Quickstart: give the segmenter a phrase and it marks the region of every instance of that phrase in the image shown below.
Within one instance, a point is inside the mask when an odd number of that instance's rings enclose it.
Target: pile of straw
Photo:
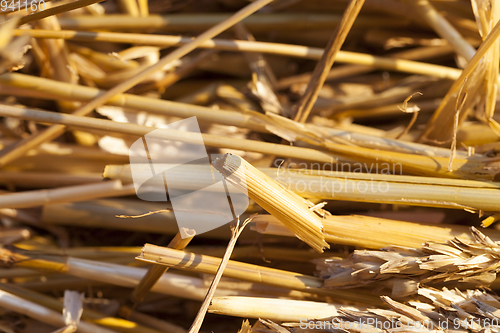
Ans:
[[[500,2],[496,0],[301,0],[148,0],[1,0],[0,13],[0,332],[105,332],[148,333],[345,331],[350,332],[500,332],[500,300],[497,296],[500,266],[500,232],[495,222],[500,219],[500,118],[496,112],[500,56]],[[208,186],[212,191],[185,209],[176,209],[175,193],[184,195]],[[202,234],[192,226],[220,214],[230,223]],[[210,200],[222,195],[222,187],[232,213],[220,213]],[[199,132],[169,125],[187,119],[197,120]],[[245,192],[248,204],[239,212],[232,190]],[[202,139],[208,158],[202,162],[194,147]],[[167,192],[164,201],[142,200],[159,191]],[[134,155],[137,144],[147,145],[143,155]],[[192,225],[176,224],[189,214]],[[154,175],[140,190],[137,179],[146,179]]]

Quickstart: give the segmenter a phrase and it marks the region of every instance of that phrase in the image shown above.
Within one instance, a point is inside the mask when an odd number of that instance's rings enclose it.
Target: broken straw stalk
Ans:
[[[247,192],[249,197],[266,210],[278,218],[284,224],[300,239],[319,252],[323,252],[323,248],[329,248],[328,242],[326,243],[322,232],[323,226],[320,217],[314,212],[310,210],[307,204],[303,199],[292,192],[287,190],[240,157],[232,154],[226,154],[225,156],[214,161],[213,165],[217,170],[223,174],[226,180],[235,186]]]
[[[245,113],[229,110],[221,110],[200,106],[151,98],[129,94],[120,94],[111,99],[107,104],[124,107],[132,110],[140,110],[155,114],[174,116],[186,118],[196,116],[199,121],[240,127],[262,132],[268,131],[263,123],[265,117],[261,114],[247,110]],[[104,92],[96,88],[77,85],[70,86],[66,83],[17,73],[8,73],[0,76],[0,83],[8,87],[19,87],[17,94],[41,98],[54,98],[81,101],[87,101]],[[450,157],[449,149],[385,138],[376,137],[365,134],[360,128],[359,133],[348,131],[343,128],[337,129],[309,124],[303,124],[312,131],[319,131],[329,137],[340,137],[359,145],[367,147],[433,156]],[[457,152],[457,156],[462,158],[467,156],[465,152]],[[400,113],[400,109],[393,107]],[[34,92],[38,96],[32,96]]]
[[[302,168],[257,168],[263,173],[273,179],[284,187],[306,198],[320,198],[324,200],[343,200],[397,204],[455,209],[480,210],[486,212],[494,212],[499,210],[498,202],[500,198],[500,183],[481,181],[469,181],[454,179],[407,176],[392,174],[376,174],[352,172],[335,172],[336,168],[342,168],[342,163],[335,164],[303,163],[291,163]],[[181,185],[188,189],[196,189],[196,178],[205,171],[196,165],[187,165],[175,175],[182,180]],[[126,183],[132,183],[130,165],[110,165],[106,166],[103,177],[113,179],[118,179]],[[380,163],[381,167],[368,163],[356,163],[349,165],[346,162],[345,166],[354,166],[353,170],[360,170],[364,167],[370,167],[396,173],[400,172],[402,166],[398,164],[390,166],[386,163]]]
[[[495,281],[497,272],[500,265],[500,246],[473,227],[471,227],[473,242],[465,243],[457,238],[450,240],[446,244],[438,243],[424,243],[421,248],[388,247],[383,251],[356,250],[349,258],[341,259],[336,258],[314,259],[321,277],[325,278],[325,288],[347,288],[367,286],[377,283],[392,290],[393,297],[402,297],[415,294],[420,284],[428,286],[445,283],[449,287],[455,285],[462,288],[472,288],[487,287]]]
[[[159,265],[154,265],[150,267],[139,283],[134,289],[130,298],[134,304],[141,302],[154,285],[169,268]],[[186,228],[182,228],[175,236],[169,244],[168,246],[175,249],[182,250],[189,244],[195,235],[195,231]]]
[[[337,315],[327,317],[297,318],[291,322],[278,324],[270,321],[264,315],[254,326],[255,330],[245,331],[250,332],[256,331],[265,333],[278,332],[289,332],[289,329],[297,330],[301,329],[320,330],[339,330],[351,332],[378,332],[387,333],[397,331],[412,332],[416,331],[425,332],[440,332],[450,330],[461,332],[480,332],[486,330],[497,331],[500,321],[497,314],[500,307],[500,298],[495,295],[479,290],[473,290],[461,291],[457,289],[451,290],[444,288],[440,290],[431,288],[419,288],[418,293],[421,297],[417,300],[409,301],[407,305],[393,300],[386,296],[380,297],[387,307],[381,308],[371,307],[367,310],[343,307],[337,310]],[[239,315],[238,310],[232,307],[241,303],[248,317],[253,317],[261,312],[244,304],[245,298],[229,297],[215,300],[214,312],[229,315],[235,314]],[[294,314],[298,304],[294,302],[281,302],[279,310],[274,308],[270,315],[285,317],[287,313]],[[266,299],[260,299],[254,301],[255,306],[277,303],[277,301]],[[324,313],[324,306],[318,305],[318,313]],[[315,306],[311,303],[309,309]]]
[[[323,280],[313,276],[271,268],[240,262],[230,260],[224,272],[224,276],[251,282],[268,284],[268,285],[306,292],[323,296],[328,296],[353,302],[360,303],[374,304],[378,303],[377,298],[370,295],[352,291],[332,290],[323,289]],[[175,268],[191,271],[211,274],[215,274],[222,259],[199,254],[146,244],[141,254],[137,259],[142,261],[164,265]]]
[[[372,249],[378,249],[394,245],[394,246],[413,247],[418,248],[424,243],[429,241],[442,243],[456,237],[464,241],[472,241],[468,227],[449,224],[441,224],[437,225],[402,221],[379,218],[369,216],[351,215],[349,216],[327,216],[323,219],[324,233],[326,241],[333,244],[341,244],[355,246]],[[269,234],[293,237],[295,235],[283,225],[279,220],[272,216],[268,215],[260,215],[253,219],[256,224],[255,230],[260,232]],[[496,240],[500,240],[500,231],[494,230],[485,230],[485,234]],[[373,237],[374,233],[378,237]]]
[[[453,171],[448,171],[449,158],[433,157],[370,149],[362,147],[348,146],[319,138],[320,143],[330,152],[322,150],[242,139],[233,138],[229,141],[223,136],[201,133],[202,137],[205,144],[212,147],[236,149],[241,150],[326,163],[331,163],[332,159],[336,160],[337,156],[332,153],[337,153],[348,158],[363,161],[378,161],[391,164],[400,163],[403,167],[403,171],[421,175],[440,177],[474,179],[493,180],[500,169],[500,162],[495,159],[484,159],[479,160],[474,158],[454,158],[453,163]],[[62,124],[66,126],[75,126],[79,128],[90,129],[140,136],[146,135],[156,128],[128,123],[117,123],[112,121],[51,112],[47,112],[24,108],[19,108],[0,104],[0,115],[46,123]],[[184,142],[196,142],[192,133],[170,129],[153,135],[159,139],[172,140]],[[283,118],[286,127],[278,128],[287,137],[290,130],[299,130],[299,125]],[[308,131],[301,131],[308,137],[300,138],[313,140],[314,134]],[[44,140],[36,142],[40,143]]]
[[[137,323],[132,322],[128,320],[109,316],[91,309],[85,308],[82,314],[82,319],[90,323],[106,327],[120,332],[137,333],[158,333],[160,332]],[[63,308],[63,303],[56,299],[38,292],[23,288],[13,284],[4,284],[0,284],[0,289],[22,299],[61,313]],[[170,325],[171,332],[182,333],[186,331],[175,325],[171,324]]]
[[[11,267],[21,267],[48,272],[63,274],[122,287],[134,288],[146,273],[147,269],[97,261],[64,256],[46,255],[41,255],[39,251],[27,251],[15,248],[9,249],[5,248],[1,250],[3,260],[2,264]],[[173,296],[185,299],[200,301],[204,299],[208,288],[204,280],[199,278],[166,272],[150,290],[160,294]],[[241,288],[232,283],[231,289],[218,288],[215,296],[261,296],[246,285]],[[333,295],[350,298],[361,301],[355,293],[342,291]],[[276,294],[285,297],[291,294],[285,289],[276,290]],[[282,273],[289,276],[295,273],[277,270],[278,273]],[[214,266],[214,275],[217,268]],[[303,297],[295,293],[295,296]],[[312,279],[323,280],[312,277]],[[324,293],[331,294],[329,291]]]
[[[231,297],[215,297],[212,302],[209,308],[209,313],[248,318],[264,318],[276,321],[293,322],[318,318],[326,318],[339,315],[338,310],[344,307],[343,305],[332,303],[279,299],[230,296]],[[350,309],[364,310],[364,307],[346,307]]]

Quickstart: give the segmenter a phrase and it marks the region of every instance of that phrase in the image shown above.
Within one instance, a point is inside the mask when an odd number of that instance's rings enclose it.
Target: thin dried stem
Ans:
[[[396,139],[398,139],[407,134],[415,123],[418,116],[418,112],[421,111],[419,107],[415,105],[414,107],[410,108],[409,109],[407,105],[410,99],[416,94],[423,95],[423,94],[419,92],[415,92],[404,100],[403,107],[398,107],[400,110],[406,113],[411,113],[413,114],[412,118],[410,122],[407,126],[404,131],[397,136]]]
[[[248,223],[252,220],[250,218],[244,221],[242,225],[240,225],[240,221],[238,217],[236,220],[236,225],[232,227],[232,235],[223,257],[212,282],[210,286],[206,296],[188,332],[189,333],[198,333],[201,327],[213,297],[231,256],[239,236]]]
[[[473,57],[476,51],[462,36],[434,7],[428,0],[419,0],[417,1],[411,1],[419,13],[425,20],[438,34],[449,42],[454,48],[458,54],[462,56],[468,61]]]
[[[434,113],[432,117],[427,124],[426,128],[420,138],[421,142],[428,140],[443,141],[448,140],[450,137],[452,129],[449,125],[449,120],[456,111],[454,108],[447,108],[447,106],[455,102],[458,97],[458,92],[466,80],[470,83],[473,79],[471,77],[482,59],[494,44],[495,46],[500,34],[500,22],[497,22],[466,67],[458,79],[453,84],[443,99],[440,106]]]
[[[131,302],[136,305],[141,302],[153,286],[168,269],[169,268],[161,265],[153,265],[147,272],[136,287],[134,289],[131,296]],[[181,250],[185,249],[186,247],[194,237],[194,230],[185,229],[177,233],[168,246],[170,248]],[[188,237],[183,237],[183,235],[188,235]]]
[[[317,64],[314,70],[310,81],[303,96],[301,98],[297,105],[293,119],[299,122],[305,123],[313,106],[317,99],[319,92],[323,85],[339,51],[345,40],[364,3],[364,0],[351,0],[346,10],[343,15],[342,19],[336,30],[332,35],[319,62]]]

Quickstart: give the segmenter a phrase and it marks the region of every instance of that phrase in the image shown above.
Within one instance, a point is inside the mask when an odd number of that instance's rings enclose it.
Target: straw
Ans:
[[[342,299],[356,302],[377,303],[376,297],[351,291],[339,291],[322,289],[323,280],[319,278],[299,273],[286,271],[229,260],[226,268],[224,271],[224,276],[257,283],[262,283],[278,287],[309,292],[321,295],[328,295]],[[221,259],[203,255],[161,247],[150,244],[145,244],[142,253],[136,259],[147,262],[161,264],[185,270],[204,273],[215,274],[220,264]]]
[[[498,204],[500,183],[493,182],[397,175],[401,170],[401,165],[394,165],[392,169],[387,165],[374,165],[372,171],[380,172],[383,168],[389,174],[355,172],[358,167],[354,168],[349,164],[327,164],[313,163],[309,165],[302,163],[296,163],[289,166],[305,166],[300,168],[257,168],[263,173],[277,182],[284,187],[306,198],[320,198],[326,200],[342,200],[364,202],[372,202],[407,205],[483,211],[498,211]],[[186,165],[182,170],[175,173],[184,189],[196,189],[196,183],[199,176],[206,172],[200,167],[192,165]],[[118,179],[126,183],[132,183],[130,165],[109,165],[105,167],[104,176],[113,179]],[[339,171],[348,167],[354,172]]]
[[[468,62],[473,57],[476,51],[462,36],[434,7],[428,0],[419,0],[419,1],[412,3],[419,13],[424,19],[436,32],[450,43],[458,54],[464,57]]]
[[[324,219],[323,223],[325,231],[325,238],[329,243],[355,246],[372,249],[379,249],[391,246],[397,246],[419,248],[424,242],[432,242],[441,243],[446,242],[456,237],[465,242],[473,240],[467,226],[448,224],[435,225],[428,223],[419,223],[356,215],[350,215],[346,216],[329,216]],[[267,215],[262,215],[254,219],[256,226],[255,230],[264,233],[292,237],[294,236],[287,228],[274,217]],[[500,232],[496,230],[485,230],[486,235],[495,240],[500,240]],[[372,236],[377,234],[377,238]]]
[[[0,105],[0,115],[5,116],[27,119],[44,123],[54,123],[88,129],[94,129],[103,131],[134,135],[139,137],[148,134],[156,128],[128,123],[119,123],[109,120],[90,118],[66,114],[61,114],[53,112],[40,111],[31,109],[13,107],[5,105]],[[334,155],[314,149],[282,145],[251,140],[239,139],[234,138],[228,141],[226,137],[216,135],[201,133],[202,137],[205,144],[209,146],[241,150],[258,152],[266,154],[277,154],[288,157],[299,158],[328,163],[335,159]],[[191,132],[184,132],[170,129],[161,133],[158,137],[167,140],[171,140],[187,142],[194,142]]]
[[[290,192],[267,176],[259,171],[239,156],[227,154],[222,158],[220,158],[213,162],[214,168],[221,172],[228,181],[238,188],[248,191],[248,196],[258,204],[277,218],[295,233],[297,237],[319,252],[323,252],[323,248],[330,248],[323,238],[321,218],[316,213],[311,211],[306,203],[299,197]]]
[[[364,3],[364,0],[351,0],[347,8],[344,13],[341,21],[332,35],[319,62],[317,63],[305,92],[296,106],[295,113],[293,119],[300,122],[305,123],[313,106],[317,99],[320,90],[324,83],[337,54],[345,40],[349,31],[354,23]]]
[[[357,52],[345,51],[338,51],[335,61],[345,63],[369,66],[382,69],[404,72],[454,80],[460,76],[462,70],[443,66],[402,59],[394,59],[386,57],[380,57]],[[137,43],[150,45],[167,46],[185,45],[193,40],[189,38],[174,36],[164,36],[107,32],[59,31],[16,30],[15,34],[22,34],[26,33],[38,38],[59,38],[72,39],[84,41],[103,41],[127,43]],[[315,60],[319,60],[323,53],[324,49],[296,45],[262,42],[239,41],[235,40],[214,39],[200,44],[198,47],[205,48],[216,48],[220,50],[250,52],[258,52],[304,58]],[[155,18],[150,16],[148,21]],[[61,23],[64,25],[64,18]]]
[[[5,194],[0,195],[1,200],[0,204],[0,208],[22,208],[38,206],[56,203],[79,201],[108,197],[129,195],[135,193],[134,187],[129,185],[123,187],[121,181],[113,181],[87,185],[74,186],[49,190],[28,191],[19,193]]]
[[[105,93],[93,99],[77,110],[72,113],[77,116],[84,116],[93,111],[96,107],[100,106],[108,101],[116,95],[124,92],[133,87],[151,75],[163,69],[169,63],[182,57],[193,50],[202,43],[214,37],[231,26],[243,19],[272,1],[273,0],[257,0],[227,19],[208,30],[189,43],[175,50],[161,59],[155,64],[145,69],[136,75],[125,81],[117,85]],[[64,132],[65,127],[61,125],[54,125],[40,134],[35,135],[20,142],[6,152],[0,153],[0,166],[9,163],[23,155],[28,151],[44,142],[50,141]]]
[[[497,22],[490,32],[473,57],[469,62],[460,76],[453,84],[443,99],[438,109],[434,112],[433,116],[428,122],[425,130],[421,136],[420,141],[432,140],[437,141],[449,140],[452,132],[453,124],[447,120],[455,113],[455,109],[449,107],[450,105],[455,106],[455,101],[458,97],[457,95],[463,84],[468,79],[469,83],[474,81],[472,76],[481,60],[490,49],[495,44],[497,39],[500,34],[500,24]],[[469,94],[474,95],[472,89],[469,89]],[[466,113],[462,113],[464,114],[459,121],[462,121]],[[479,85],[472,85],[477,87]]]
[[[164,266],[158,265],[153,265],[147,272],[136,287],[134,289],[131,296],[131,301],[135,304],[140,303],[144,298],[149,291],[153,286],[168,269],[169,268]],[[184,229],[176,234],[176,235],[169,244],[168,247],[180,250],[183,250],[190,242],[194,236],[194,231],[189,229],[183,228]],[[188,235],[188,237],[184,236]]]
[[[56,327],[62,327],[66,326],[65,321],[61,313],[60,313],[24,299],[2,290],[0,290],[0,306],[7,309],[23,314],[40,321]],[[78,326],[79,332],[86,333],[112,333],[117,331],[103,328],[93,324],[82,321]]]
[[[44,18],[62,13],[87,6],[104,1],[105,0],[78,0],[68,3],[58,6],[39,11],[23,17],[19,20],[19,25],[21,25],[43,19]]]
[[[241,297],[234,296],[232,297],[217,297],[213,299],[209,309],[209,313],[247,318],[264,318],[276,321],[291,322],[297,322],[315,319],[326,318],[339,315],[338,310],[344,306],[330,303],[291,300],[287,300],[268,298],[263,298]],[[354,308],[359,310],[364,308]]]

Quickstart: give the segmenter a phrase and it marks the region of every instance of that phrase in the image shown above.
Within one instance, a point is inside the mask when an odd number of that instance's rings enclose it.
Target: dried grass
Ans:
[[[119,332],[128,333],[237,331],[242,318],[241,332],[310,332],[322,329],[353,333],[414,332],[500,332],[500,301],[494,292],[500,290],[499,265],[500,159],[498,101],[500,10],[499,1],[373,0],[312,1],[280,0],[211,0],[203,1],[151,0],[63,0],[20,3],[1,2],[0,17],[0,305],[0,330],[7,332]],[[224,184],[245,188],[250,199],[248,209],[231,224],[199,235],[176,226],[176,210],[172,202],[147,202],[137,198],[128,157],[130,144],[154,130],[196,116],[208,154],[220,154],[209,169],[195,164],[152,166],[169,169],[179,182],[144,185],[144,190],[186,193],[200,188],[200,180],[222,175]],[[191,152],[184,145],[200,139],[196,133],[170,129],[157,133],[170,158],[182,158]],[[251,226],[244,230],[237,221],[247,221]],[[148,145],[149,157],[158,149]],[[320,327],[324,322],[334,323],[334,327]]]

